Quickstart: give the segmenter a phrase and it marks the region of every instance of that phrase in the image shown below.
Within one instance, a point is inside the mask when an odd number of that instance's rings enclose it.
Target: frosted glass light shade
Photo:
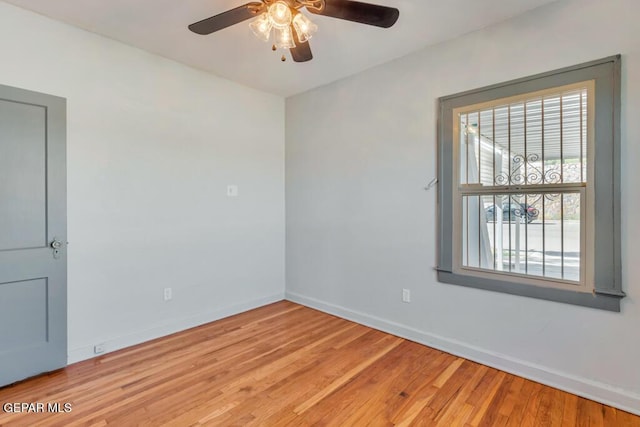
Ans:
[[[270,5],[267,12],[273,26],[278,29],[285,29],[291,25],[292,15],[291,9],[289,7],[284,1],[278,1]]]
[[[285,49],[290,49],[295,47],[295,43],[293,39],[293,33],[291,27],[287,27],[283,29],[276,29],[276,44],[278,48]]]
[[[259,38],[264,41],[269,41],[271,31],[272,27],[272,23],[268,15],[264,13],[251,22],[249,25],[254,34]]]
[[[297,13],[293,20],[293,26],[294,26],[300,42],[305,42],[309,40],[318,29],[317,25],[310,21],[306,16],[301,13]]]

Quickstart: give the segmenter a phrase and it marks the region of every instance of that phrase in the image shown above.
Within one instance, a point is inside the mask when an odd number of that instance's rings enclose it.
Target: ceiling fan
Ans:
[[[395,24],[399,16],[399,10],[395,8],[348,0],[263,0],[248,3],[230,10],[192,24],[188,27],[192,32],[203,35],[207,35],[252,18],[256,18],[249,25],[256,36],[265,41],[269,41],[273,31],[275,39],[272,49],[289,49],[294,62],[303,62],[310,61],[313,57],[308,41],[317,30],[317,26],[305,15],[301,11],[304,7],[309,13],[385,28],[389,28]],[[287,60],[283,54],[282,61]]]

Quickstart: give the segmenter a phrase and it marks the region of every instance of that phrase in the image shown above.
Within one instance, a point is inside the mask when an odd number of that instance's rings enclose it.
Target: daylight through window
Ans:
[[[462,223],[460,240],[461,267],[487,271],[541,277],[561,285],[586,286],[585,241],[586,217],[584,208],[589,180],[590,101],[593,91],[593,82],[582,83],[454,110],[455,133],[459,142],[457,152],[459,213]]]

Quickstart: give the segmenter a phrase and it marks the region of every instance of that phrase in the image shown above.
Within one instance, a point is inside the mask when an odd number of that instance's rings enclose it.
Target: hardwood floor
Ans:
[[[357,324],[285,301],[70,366],[63,370],[0,389],[0,404],[31,402],[70,404],[73,411],[66,413],[5,413],[0,407],[0,425],[21,426],[183,426],[202,425],[227,426],[238,425],[285,426],[330,425],[335,426],[390,425],[486,426],[640,426],[639,417]]]

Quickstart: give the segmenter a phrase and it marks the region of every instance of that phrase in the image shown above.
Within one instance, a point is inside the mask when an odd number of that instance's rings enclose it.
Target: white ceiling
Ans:
[[[295,63],[289,58],[284,64],[279,60],[281,53],[272,52],[270,45],[258,40],[248,27],[248,21],[207,36],[201,36],[188,31],[187,26],[192,23],[241,5],[249,0],[4,0],[10,3],[143,49],[248,86],[283,96],[290,96],[353,74],[425,47],[499,22],[556,0],[372,0],[373,3],[396,7],[400,10],[400,17],[394,28],[384,29],[308,14],[320,28],[311,42],[314,59],[306,63]]]

